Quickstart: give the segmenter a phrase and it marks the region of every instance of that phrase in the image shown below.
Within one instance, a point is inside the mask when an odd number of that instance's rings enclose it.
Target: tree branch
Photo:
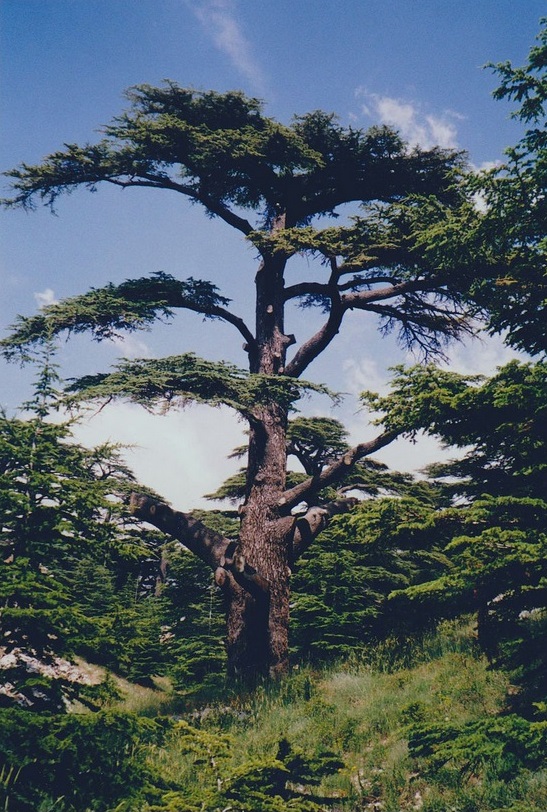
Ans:
[[[319,473],[286,491],[278,503],[283,512],[288,511],[302,500],[308,499],[322,489],[344,478],[350,468],[358,461],[392,442],[402,432],[393,430],[382,433],[372,440],[358,445],[347,451]]]
[[[191,186],[180,184],[165,175],[148,175],[143,172],[142,179],[132,178],[126,181],[116,178],[104,178],[105,181],[123,188],[132,187],[145,187],[170,189],[186,196],[200,203],[211,213],[221,218],[229,225],[235,228],[247,236],[253,231],[252,225],[244,218],[237,215],[225,205],[219,201],[214,201],[209,197]]]
[[[285,367],[285,374],[291,377],[299,377],[311,362],[322,353],[338,333],[346,308],[342,307],[337,303],[333,306],[325,323],[316,334],[306,341],[298,350],[293,358]]]
[[[45,307],[39,315],[29,318],[19,317],[10,336],[0,342],[0,346],[6,356],[15,355],[33,343],[41,343],[64,330],[77,333],[89,330],[96,340],[115,337],[122,329],[131,331],[144,328],[150,323],[161,316],[170,317],[174,308],[191,310],[206,317],[220,319],[236,327],[245,340],[247,350],[251,353],[257,348],[255,338],[244,321],[226,308],[229,300],[219,294],[215,286],[208,282],[191,278],[187,280],[177,280],[165,273],[156,273],[149,277],[126,281],[117,286],[112,284]]]
[[[256,340],[253,334],[242,318],[237,316],[221,306],[214,305],[206,306],[194,303],[181,297],[177,300],[174,296],[171,301],[167,301],[168,306],[176,308],[186,309],[208,316],[218,318],[234,326],[240,333],[245,340],[248,353],[256,348]]]
[[[329,296],[333,304],[328,319],[316,334],[302,344],[292,360],[285,367],[286,374],[293,377],[299,377],[313,360],[325,350],[338,332],[345,312],[350,309],[374,310],[373,303],[419,291],[434,290],[441,282],[439,278],[412,280],[408,280],[379,289],[340,294],[341,288],[336,285],[336,278],[340,273],[333,268],[330,284],[303,283],[292,286],[286,290],[286,299],[308,294]],[[364,283],[379,281],[363,279]],[[397,311],[395,310],[390,315],[395,315]]]
[[[348,512],[358,503],[358,499],[352,497],[335,500],[321,507],[315,506],[309,509],[306,514],[295,519],[292,549],[289,559],[290,566],[294,564],[309,547],[315,539],[325,528],[332,516]]]
[[[328,285],[324,283],[314,282],[302,282],[297,284],[286,287],[284,291],[284,301],[286,302],[292,299],[299,298],[310,295],[330,296],[331,291]]]
[[[429,279],[420,279],[406,280],[383,288],[351,293],[343,295],[342,300],[344,304],[347,308],[355,309],[364,308],[371,303],[397,297],[408,293],[433,291],[438,290],[439,286],[443,284],[443,280],[433,277]]]
[[[157,501],[146,495],[132,492],[129,503],[131,512],[138,518],[153,525],[163,532],[179,541],[215,571],[215,580],[219,586],[223,586],[229,573],[238,584],[254,596],[263,600],[269,594],[269,583],[252,567],[248,564],[238,550],[238,543],[212,530],[189,514],[174,510],[164,503]]]
[[[332,303],[327,321],[317,333],[300,347],[291,362],[287,364],[285,370],[286,374],[292,377],[299,377],[306,368],[330,343],[339,331],[345,310],[338,289],[339,274],[335,257],[330,257],[331,272],[326,289],[326,294]]]

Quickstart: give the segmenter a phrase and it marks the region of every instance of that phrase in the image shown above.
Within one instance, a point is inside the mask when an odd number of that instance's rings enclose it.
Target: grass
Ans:
[[[420,776],[418,765],[409,758],[407,747],[408,725],[414,722],[434,722],[439,719],[461,723],[489,713],[495,713],[503,707],[507,686],[506,679],[498,672],[489,671],[486,661],[474,652],[468,630],[448,625],[439,636],[426,642],[414,658],[423,661],[413,667],[387,671],[385,658],[380,669],[369,661],[364,663],[352,662],[344,669],[326,671],[313,679],[312,696],[308,699],[286,699],[282,691],[270,696],[266,693],[257,699],[251,715],[252,723],[231,726],[237,737],[237,758],[242,761],[257,752],[272,752],[281,737],[285,737],[307,752],[316,752],[319,745],[342,756],[346,766],[345,770],[327,780],[323,789],[338,792],[347,798],[347,809],[380,809],[384,812],[398,812],[404,809],[426,808],[424,799],[431,790]],[[437,652],[431,660],[430,648]]]
[[[120,716],[133,732],[125,752],[118,747],[116,714],[107,714],[100,732],[108,746],[97,755],[101,771],[110,758],[138,782],[128,785],[127,799],[108,812],[295,812],[316,812],[321,809],[337,812],[547,812],[547,772],[542,754],[535,761],[511,760],[515,752],[547,742],[547,730],[527,727],[526,721],[504,713],[511,687],[503,672],[491,669],[476,647],[472,623],[453,622],[442,625],[436,634],[403,647],[391,640],[322,670],[295,668],[291,676],[274,686],[263,685],[251,695],[225,695],[221,703],[212,697],[202,708],[184,706],[167,679],[157,677],[150,688],[108,674],[108,707],[130,713]],[[427,742],[433,728],[455,728],[469,725],[464,736],[442,740],[436,761],[425,748],[423,757],[415,757],[408,741]],[[104,669],[79,663],[89,682],[99,683],[106,675]],[[51,809],[72,810],[70,803],[45,797],[40,812]],[[0,791],[12,792],[10,771],[0,777]],[[509,731],[517,748],[505,750],[504,731]],[[135,715],[160,719],[136,724]],[[299,799],[286,799],[287,789],[300,794]],[[503,738],[494,738],[492,719]],[[320,785],[309,778],[317,768]],[[108,808],[91,804],[88,811]],[[76,752],[83,743],[75,736]],[[324,769],[328,760],[334,772]],[[275,758],[284,758],[285,769]]]
[[[109,702],[109,706],[142,716],[151,717],[176,714],[181,710],[181,699],[174,693],[169,679],[165,677],[154,677],[153,686],[149,687],[131,682],[109,671],[103,667],[77,658],[76,663],[81,674],[89,684],[94,685],[101,683],[107,678],[111,684],[114,698]],[[77,703],[75,708],[76,712],[86,712],[85,706],[81,706]]]
[[[174,735],[169,745],[152,754],[152,762],[167,782],[180,785],[187,794],[209,782],[212,786],[259,757],[275,757],[280,740],[285,739],[308,756],[317,756],[323,751],[331,751],[343,760],[345,767],[323,781],[316,793],[334,799],[328,808],[348,812],[525,812],[547,811],[547,773],[522,774],[509,782],[483,776],[463,776],[455,770],[439,770],[437,775],[429,775],[422,762],[409,756],[407,744],[410,724],[444,722],[460,724],[503,711],[508,687],[506,676],[490,669],[485,659],[477,653],[470,624],[445,624],[439,633],[402,654],[388,643],[362,657],[319,672],[303,668],[275,688],[264,687],[251,696],[221,706],[211,705],[198,721],[190,720],[207,742],[196,762],[196,752],[189,752],[187,738]]]
[[[199,713],[183,713],[167,682],[159,680],[154,689],[136,686],[116,678],[123,709],[147,716],[176,714],[179,723],[166,743],[149,749],[149,764],[165,789],[150,806],[131,807],[131,812],[178,812],[182,809],[216,810],[208,801],[193,805],[192,798],[202,798],[205,790],[213,797],[217,789],[261,759],[275,759],[281,739],[310,759],[330,751],[343,761],[344,767],[323,780],[319,787],[305,787],[301,790],[331,800],[320,807],[338,812],[547,812],[547,771],[519,772],[505,781],[485,768],[481,774],[464,774],[456,764],[446,764],[432,772],[425,760],[412,757],[408,749],[409,732],[412,725],[461,725],[504,712],[509,685],[503,673],[491,669],[477,650],[470,623],[445,623],[438,633],[403,650],[391,641],[321,672],[308,668],[296,669],[290,677],[275,687],[265,685],[250,696],[241,696],[219,704],[213,700]],[[255,812],[264,812],[260,804]]]

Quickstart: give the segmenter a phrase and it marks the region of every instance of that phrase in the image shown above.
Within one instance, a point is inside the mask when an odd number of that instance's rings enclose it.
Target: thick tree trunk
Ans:
[[[130,500],[132,512],[139,518],[154,525],[170,536],[178,540],[210,566],[215,575],[215,581],[225,594],[227,611],[227,646],[229,673],[232,678],[252,685],[260,677],[277,677],[286,673],[288,666],[288,634],[290,583],[290,568],[324,528],[331,516],[349,510],[357,500],[341,499],[321,507],[311,507],[303,517],[280,516],[270,502],[275,501],[278,489],[259,477],[243,510],[242,532],[239,543],[228,539],[208,528],[188,514],[175,511],[164,503],[158,502],[143,494],[133,493]]]
[[[286,411],[277,404],[256,408],[250,431],[248,475],[248,496],[241,508],[241,526],[239,547],[246,562],[258,571],[268,584],[268,590],[254,596],[232,584],[229,597],[227,646],[230,675],[251,681],[255,675],[280,675],[288,669],[289,580],[289,553],[292,529],[292,520],[280,516],[278,506],[279,496],[284,492],[286,476]]]
[[[233,677],[251,681],[259,675],[279,676],[288,669],[289,583],[289,563],[292,528],[292,520],[280,516],[278,504],[285,489],[287,451],[286,446],[287,410],[274,401],[267,405],[256,407],[250,416],[250,431],[247,473],[247,495],[241,510],[240,550],[246,562],[258,571],[268,584],[268,590],[254,596],[230,580],[228,592],[227,645],[229,672]],[[264,257],[256,276],[256,350],[250,361],[251,372],[269,375],[283,375],[286,350],[294,339],[284,335],[284,284],[283,277],[286,259],[280,254]],[[285,226],[285,216],[281,216],[272,224],[272,232]]]
[[[270,593],[263,596],[253,596],[232,581],[230,587],[227,617],[227,630],[226,643],[228,660],[229,677],[253,685],[257,679],[270,676],[275,678],[287,672],[288,666],[289,586],[289,574],[283,553],[284,539],[279,539],[277,544],[272,544],[272,534],[265,534],[256,539],[256,546],[261,547],[260,554],[263,569],[269,575]]]
[[[287,441],[287,408],[274,400],[257,404],[246,413],[249,424],[249,444],[246,497],[240,508],[241,522],[239,541],[233,542],[212,531],[188,514],[180,513],[147,497],[135,494],[131,501],[135,513],[176,538],[212,567],[217,585],[224,591],[227,611],[227,634],[226,639],[229,676],[251,685],[260,677],[279,677],[288,670],[290,586],[290,567],[326,525],[330,516],[347,509],[352,500],[345,500],[322,507],[311,507],[305,515],[295,519],[290,514],[291,507],[303,497],[308,498],[341,476],[361,457],[388,442],[391,437],[385,434],[375,441],[347,450],[343,456],[307,482],[286,491]],[[278,253],[264,257],[256,276],[257,299],[255,340],[247,346],[251,373],[267,376],[285,376],[286,350],[295,339],[284,334],[284,279],[285,257]],[[284,218],[280,216],[273,224],[272,231],[285,227]]]

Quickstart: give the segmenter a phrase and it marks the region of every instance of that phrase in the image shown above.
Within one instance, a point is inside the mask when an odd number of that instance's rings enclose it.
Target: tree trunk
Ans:
[[[232,580],[230,587],[227,617],[227,632],[226,641],[228,660],[228,673],[231,678],[253,685],[260,677],[278,677],[286,673],[288,666],[289,574],[284,553],[284,538],[279,539],[272,545],[272,534],[264,527],[260,535],[255,534],[255,547],[260,549],[261,570],[266,572],[271,587],[269,595],[254,597]]]
[[[242,541],[233,541],[208,528],[190,515],[177,511],[145,494],[133,493],[130,498],[131,511],[139,518],[179,541],[211,567],[217,584],[224,592],[227,605],[227,650],[231,677],[252,685],[261,676],[279,677],[288,669],[289,569],[324,528],[331,516],[347,511],[356,503],[356,499],[340,499],[320,507],[313,507],[297,519],[291,516],[279,516],[266,492],[277,493],[277,488],[259,488],[263,481],[260,475],[251,497],[243,508]],[[251,566],[246,556],[253,560],[256,566]]]
[[[247,474],[247,496],[241,512],[240,551],[246,562],[268,582],[268,591],[254,596],[230,580],[227,621],[227,647],[229,672],[231,676],[249,681],[260,675],[277,677],[288,670],[288,636],[290,585],[289,555],[292,527],[292,520],[280,516],[278,504],[285,489],[287,453],[287,410],[274,401],[267,405],[256,407],[251,414]],[[284,272],[286,260],[280,253],[264,257],[256,276],[256,353],[250,360],[251,372],[269,375],[283,375],[287,348],[293,340],[284,334]],[[284,215],[273,222],[272,232],[285,226]]]
[[[249,445],[245,502],[240,508],[241,524],[238,542],[232,541],[212,531],[188,514],[180,513],[143,495],[134,494],[131,503],[135,514],[176,538],[208,564],[214,570],[216,583],[224,592],[227,611],[227,634],[228,676],[251,685],[262,677],[279,677],[288,670],[290,585],[290,568],[326,525],[329,517],[348,508],[352,500],[344,500],[321,507],[311,507],[305,515],[295,520],[288,512],[304,493],[307,498],[335,480],[361,457],[389,441],[387,433],[373,442],[355,447],[306,483],[286,491],[287,439],[287,408],[273,398],[268,402],[255,404],[245,415],[249,422]],[[248,345],[250,372],[268,377],[285,375],[286,350],[295,340],[284,334],[284,272],[286,259],[281,252],[264,256],[256,276],[256,340]],[[280,216],[273,222],[272,231],[285,227],[284,217]]]
[[[286,411],[276,403],[255,411],[250,434],[248,476],[248,496],[241,510],[241,526],[239,548],[246,563],[255,569],[268,584],[268,590],[254,595],[230,581],[227,626],[227,644],[229,672],[233,677],[251,681],[255,675],[279,676],[288,669],[289,580],[289,554],[293,522],[289,518],[279,516],[278,501],[285,488],[286,472]]]

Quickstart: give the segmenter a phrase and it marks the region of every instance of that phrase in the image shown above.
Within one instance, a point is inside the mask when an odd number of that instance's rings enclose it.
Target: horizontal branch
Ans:
[[[269,594],[269,583],[256,570],[247,563],[239,551],[237,542],[231,540],[212,530],[189,514],[174,510],[166,504],[155,500],[146,495],[133,492],[130,497],[130,509],[136,517],[153,525],[163,532],[180,542],[210,567],[215,574],[215,580],[219,586],[223,586],[229,573],[241,587],[258,598],[264,599]]]
[[[39,344],[64,331],[75,333],[89,331],[96,340],[110,339],[119,335],[121,331],[133,331],[147,328],[155,320],[172,317],[174,309],[190,310],[211,319],[220,319],[234,326],[244,338],[251,353],[256,344],[253,334],[242,319],[226,308],[230,300],[221,295],[211,282],[195,279],[179,280],[160,271],[148,277],[127,280],[118,285],[110,284],[44,307],[38,315],[31,317],[19,317],[14,325],[12,334],[0,342],[0,348],[8,358],[20,356],[31,344]]]
[[[371,303],[399,297],[409,293],[424,292],[438,290],[443,283],[442,279],[436,278],[418,279],[407,280],[382,288],[344,294],[342,301],[346,307],[354,309],[365,307]]]
[[[214,201],[193,187],[175,182],[166,175],[149,175],[143,174],[142,178],[130,178],[126,181],[119,178],[104,178],[105,181],[124,188],[133,187],[163,188],[178,192],[203,205],[207,210],[247,236],[253,231],[251,224],[244,218],[240,217],[219,201]]]
[[[66,390],[67,394],[66,402],[70,404],[94,401],[109,401],[115,398],[123,398],[151,410],[159,406],[162,410],[174,406],[183,407],[190,402],[207,404],[211,406],[225,405],[235,410],[251,423],[256,420],[255,412],[257,405],[277,403],[281,407],[287,409],[305,393],[310,391],[326,394],[335,399],[336,395],[323,386],[281,375],[252,374],[225,362],[212,362],[198,357],[191,353],[159,359],[148,359],[124,360],[115,365],[112,372],[86,376],[72,381]]]
[[[408,280],[377,289],[340,294],[341,288],[331,282],[330,284],[302,283],[288,288],[286,293],[292,298],[305,295],[320,295],[330,298],[332,304],[328,319],[321,328],[302,345],[293,358],[285,367],[286,374],[293,377],[299,377],[305,370],[326,348],[338,333],[345,313],[350,309],[375,310],[376,303],[414,293],[436,290],[441,281],[433,278],[429,279]],[[401,319],[412,321],[412,313],[401,313]],[[389,314],[390,318],[397,315],[397,309],[393,307],[393,312]],[[369,282],[375,282],[380,280],[373,279]],[[354,286],[354,280],[350,284]]]
[[[286,302],[296,298],[301,298],[307,296],[314,296],[329,297],[331,293],[331,289],[329,285],[317,282],[302,282],[286,287],[284,291],[284,301]]]
[[[178,301],[174,299],[168,302],[169,307],[187,309],[200,314],[220,319],[234,326],[240,333],[245,340],[250,350],[256,347],[256,340],[253,334],[242,318],[237,316],[223,307],[215,305],[206,306],[200,305],[180,297]]]

